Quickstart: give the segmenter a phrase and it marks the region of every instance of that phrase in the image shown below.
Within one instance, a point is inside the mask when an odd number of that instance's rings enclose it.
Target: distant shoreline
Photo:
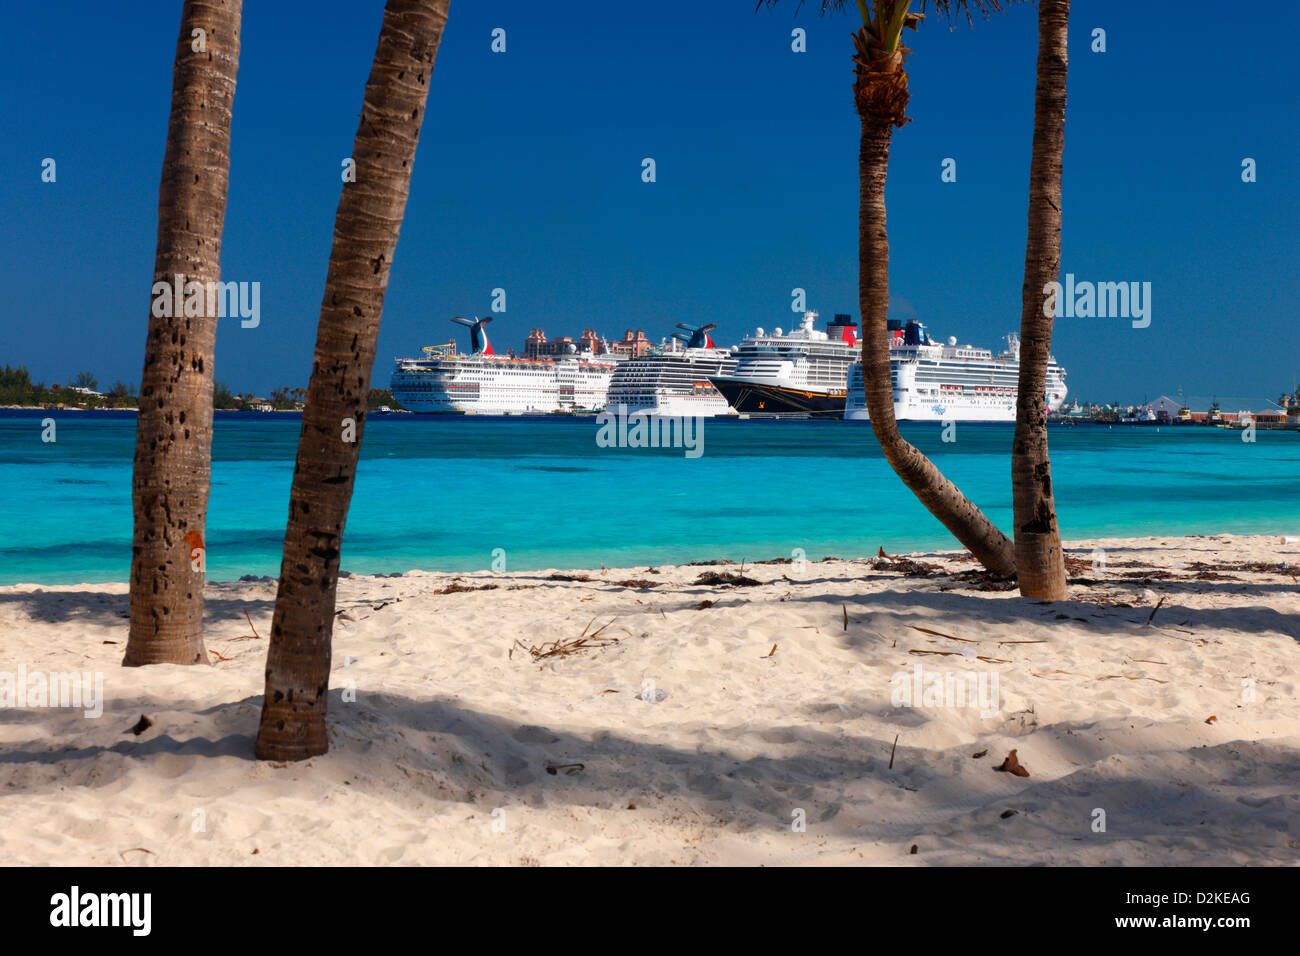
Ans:
[[[84,406],[77,406],[58,408],[50,408],[44,405],[29,406],[25,405],[0,405],[0,411],[84,411],[88,412],[97,411],[101,412],[106,411],[138,412],[138,408],[107,408]]]
[[[34,411],[57,412],[121,412],[138,413],[139,409],[134,407],[115,408],[72,406],[67,406],[60,408],[52,408],[45,406],[1,405],[0,411]],[[246,415],[270,415],[281,414],[302,415],[301,410],[281,409],[275,409],[268,411],[260,411],[237,409],[214,409],[214,412]]]
[[[590,422],[598,417],[596,413],[578,415],[574,414],[496,415],[468,413],[434,413],[395,409],[385,412],[368,408],[366,416],[380,418],[409,417],[413,420],[480,421],[557,421]],[[1111,422],[1088,419],[1049,419],[1047,425],[1051,428],[1084,426],[1148,430],[1171,428],[1178,431],[1198,431],[1214,429],[1242,430],[1238,422],[1226,421],[1216,423],[1167,421]],[[711,423],[741,422],[754,423],[792,422],[807,423],[856,424],[839,418],[825,417],[719,415],[706,419]],[[138,414],[139,408],[60,407],[0,405],[0,412],[89,413],[101,414],[118,413]],[[265,411],[242,409],[215,409],[214,415],[228,421],[230,417],[289,416],[302,416],[302,410],[276,409]],[[1279,422],[1259,421],[1254,424],[1259,431],[1300,431],[1300,425]],[[962,428],[1013,428],[1014,422],[978,421],[959,421]],[[943,422],[907,422],[900,423],[905,427],[934,425],[941,426]]]

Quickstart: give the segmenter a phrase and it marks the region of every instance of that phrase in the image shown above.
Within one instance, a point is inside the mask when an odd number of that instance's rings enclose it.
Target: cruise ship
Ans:
[[[919,321],[889,320],[891,373],[896,420],[1015,422],[1018,387],[1020,342],[1016,334],[1006,336],[1007,347],[997,356],[987,349],[958,344],[954,336],[944,344],[935,343]],[[862,380],[862,368],[860,360],[849,367],[848,394],[844,415],[845,420],[869,421]],[[1066,399],[1065,370],[1049,358],[1045,399],[1050,413],[1059,409]]]
[[[710,376],[729,374],[736,367],[736,359],[730,350],[717,347],[708,333],[717,327],[713,322],[699,327],[680,323],[663,346],[644,355],[621,362],[613,373],[607,399],[608,409],[625,409],[628,414],[692,417],[711,417],[733,413],[727,401],[710,382]]]
[[[397,358],[390,385],[394,399],[412,412],[496,415],[530,415],[595,412],[605,407],[610,380],[618,362],[614,356],[574,351],[554,358],[529,359],[495,355],[484,327],[492,319],[453,317],[452,322],[470,329],[472,354],[457,354],[454,341],[444,345],[424,347],[425,358]]]
[[[800,327],[785,333],[778,327],[770,334],[760,327],[736,348],[736,368],[729,373],[711,376],[710,380],[736,412],[756,417],[775,416],[841,416],[845,407],[847,369],[858,353],[859,341],[850,315],[839,314],[824,332],[814,328],[818,316],[817,312],[805,312]]]

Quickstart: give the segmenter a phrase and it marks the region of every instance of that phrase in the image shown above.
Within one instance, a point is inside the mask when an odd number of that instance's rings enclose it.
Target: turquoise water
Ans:
[[[356,573],[487,569],[498,547],[511,570],[655,564],[723,556],[739,561],[784,556],[801,547],[810,559],[955,546],[953,540],[896,479],[880,455],[868,425],[840,422],[708,421],[702,458],[688,459],[681,450],[600,448],[594,420],[448,419],[401,415],[375,418],[367,424],[360,471],[344,543],[343,567]],[[1255,444],[1242,442],[1240,432],[1199,427],[1060,426],[1050,434],[1062,532],[1067,538],[1198,533],[1300,533],[1300,506],[1295,490],[1300,433],[1259,431]],[[0,584],[125,581],[129,572],[131,528],[130,486],[135,422],[133,414],[0,411]],[[299,425],[298,416],[218,414],[215,429],[212,487],[207,529],[209,579],[230,580],[244,574],[277,575]],[[956,443],[943,443],[937,425],[917,424],[903,429],[1005,531],[1010,525],[1009,425],[958,425]],[[48,415],[57,421],[57,442],[42,443],[40,420]]]

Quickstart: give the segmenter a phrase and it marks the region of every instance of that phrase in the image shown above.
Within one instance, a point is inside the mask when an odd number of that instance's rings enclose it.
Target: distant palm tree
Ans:
[[[354,483],[385,292],[407,200],[412,167],[436,56],[451,0],[388,0],[353,148],[357,181],[345,183],[337,210],[333,242],[292,486],[283,557],[265,675],[265,693],[255,752],[260,759],[299,760],[327,751],[328,745],[325,722],[340,549]]]
[[[130,630],[124,660],[126,666],[160,663],[195,664],[208,661],[201,633],[206,560],[204,533],[210,474],[213,374],[216,315],[186,316],[180,302],[165,310],[151,304],[140,390],[133,478],[134,533],[130,587]],[[220,280],[220,250],[227,196],[231,115],[239,59],[242,0],[184,0],[175,54],[170,117],[160,187],[154,282],[171,284],[178,273],[188,281],[208,282]]]
[[[1025,270],[1022,291],[1021,344],[1017,407],[1012,463],[1015,553],[1021,595],[1046,600],[1063,600],[1067,595],[1066,574],[1053,493],[1049,455],[1045,397],[1053,319],[1045,310],[1044,285],[1059,280],[1063,154],[1065,128],[1069,0],[1039,0],[1038,23],[1039,38]]]
[[[873,431],[890,466],[929,511],[990,571],[1008,576],[1016,573],[1014,545],[926,456],[902,437],[895,420],[887,322],[889,299],[889,255],[884,194],[893,128],[907,123],[908,77],[903,61],[910,51],[900,43],[903,27],[915,29],[924,14],[910,12],[911,0],[856,0],[863,25],[854,35],[855,101],[860,120],[859,292],[863,334],[862,363],[865,399]],[[971,7],[984,15],[1016,0],[936,0],[935,7],[951,20],[960,11],[970,20]],[[847,0],[822,0],[822,12],[847,9]],[[758,7],[775,4],[776,0],[757,0]]]

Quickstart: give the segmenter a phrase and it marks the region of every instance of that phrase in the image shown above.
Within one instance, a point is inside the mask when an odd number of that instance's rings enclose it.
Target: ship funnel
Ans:
[[[686,348],[711,348],[715,347],[712,339],[707,333],[717,327],[715,323],[709,323],[695,329],[686,344]]]
[[[827,329],[828,339],[832,341],[842,341],[849,345],[854,345],[858,342],[857,327],[850,314],[836,314]]]
[[[925,329],[923,324],[915,320],[908,320],[904,329],[904,344],[909,346],[932,345],[933,343]]]
[[[470,328],[471,344],[471,354],[495,355],[483,326],[492,321],[491,317],[469,319],[464,317],[452,317],[451,322]]]

